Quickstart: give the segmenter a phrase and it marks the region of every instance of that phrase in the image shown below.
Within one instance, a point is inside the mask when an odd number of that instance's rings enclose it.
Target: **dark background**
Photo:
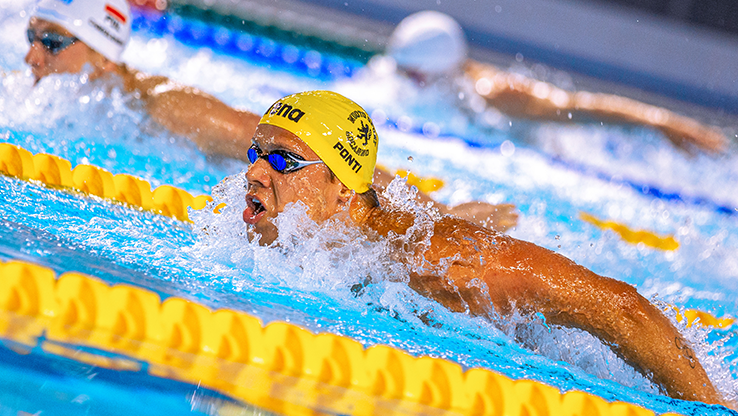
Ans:
[[[734,34],[738,34],[738,0],[590,0],[591,1],[606,4],[615,4],[640,10],[693,25]]]

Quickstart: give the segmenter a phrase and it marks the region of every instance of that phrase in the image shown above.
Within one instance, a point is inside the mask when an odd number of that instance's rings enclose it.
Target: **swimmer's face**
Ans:
[[[315,221],[319,223],[329,218],[343,209],[350,200],[352,192],[337,179],[333,178],[326,164],[314,164],[290,173],[278,173],[266,160],[259,158],[249,168],[246,174],[248,189],[246,197],[247,207],[243,213],[243,218],[246,223],[253,225],[253,230],[261,235],[260,244],[265,245],[271,244],[277,237],[278,231],[272,220],[285,209],[287,204],[302,201],[308,208],[308,214]],[[319,160],[318,156],[311,148],[295,135],[279,127],[263,124],[258,126],[252,141],[265,154],[278,150],[284,150],[300,156],[307,161]]]
[[[85,64],[89,63],[95,68],[100,67],[107,61],[103,56],[90,48],[85,44],[78,40],[66,47],[54,53],[42,44],[39,40],[45,33],[73,37],[71,33],[59,25],[35,17],[30,20],[28,29],[34,32],[37,39],[30,44],[28,53],[25,57],[25,61],[31,68],[36,82],[48,75],[58,73],[80,73]]]

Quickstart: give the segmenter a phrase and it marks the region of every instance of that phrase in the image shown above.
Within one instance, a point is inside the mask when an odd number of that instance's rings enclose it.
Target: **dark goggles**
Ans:
[[[312,161],[306,161],[296,154],[283,150],[276,150],[267,154],[262,153],[261,149],[254,143],[247,151],[247,156],[251,164],[254,164],[260,157],[268,162],[274,170],[282,174],[292,173],[309,165],[324,163],[322,160]]]
[[[28,28],[27,31],[27,37],[30,44],[32,44],[36,41],[39,41],[44,47],[48,51],[54,56],[79,40],[75,37],[62,35],[57,33],[49,32],[44,32],[39,35],[32,29]]]

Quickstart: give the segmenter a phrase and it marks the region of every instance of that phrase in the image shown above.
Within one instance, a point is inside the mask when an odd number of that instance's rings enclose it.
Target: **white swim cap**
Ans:
[[[436,11],[423,11],[408,16],[399,24],[390,37],[387,53],[397,61],[398,67],[412,70],[427,74],[439,74],[453,71],[460,68],[466,58],[467,46],[462,28],[454,19],[447,15]]]
[[[129,5],[126,0],[40,0],[32,16],[60,25],[70,32],[88,46],[112,61],[118,63],[121,55],[130,37],[132,19]]]

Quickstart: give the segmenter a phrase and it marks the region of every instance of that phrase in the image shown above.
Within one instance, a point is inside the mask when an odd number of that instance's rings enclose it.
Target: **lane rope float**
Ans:
[[[317,411],[357,415],[421,415],[444,410],[463,415],[507,415],[572,416],[586,414],[590,416],[653,416],[655,412],[624,402],[610,403],[597,396],[579,391],[559,392],[556,388],[530,380],[515,380],[486,369],[476,368],[464,370],[459,364],[439,358],[412,356],[401,350],[383,344],[365,348],[352,338],[328,333],[316,334],[291,323],[273,322],[265,326],[259,319],[246,313],[227,309],[211,310],[200,304],[179,297],[170,297],[163,301],[153,291],[124,284],[111,286],[96,278],[72,272],[57,277],[52,269],[22,261],[0,262],[0,337],[17,343],[17,350],[41,348],[45,353],[122,371],[145,371],[152,376],[173,379],[203,386],[268,410],[285,414],[313,414]],[[74,346],[85,347],[84,353]],[[95,355],[94,350],[107,352]]]

